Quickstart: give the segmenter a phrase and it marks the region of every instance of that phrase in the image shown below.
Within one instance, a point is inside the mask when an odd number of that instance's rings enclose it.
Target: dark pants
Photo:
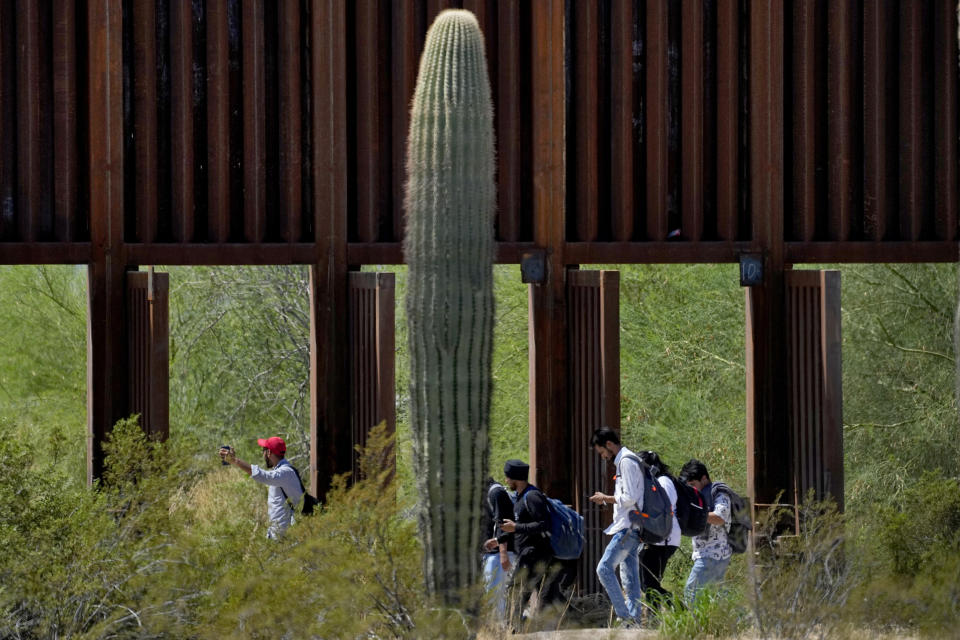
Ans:
[[[647,545],[640,553],[640,574],[641,584],[647,601],[652,604],[662,601],[669,600],[672,594],[662,587],[661,582],[668,560],[676,551],[678,547],[663,545]]]
[[[531,593],[538,592],[540,607],[563,601],[563,597],[560,590],[561,567],[554,560],[552,555],[526,551],[520,553],[514,575],[513,590],[520,594],[519,599],[521,607],[526,604]]]

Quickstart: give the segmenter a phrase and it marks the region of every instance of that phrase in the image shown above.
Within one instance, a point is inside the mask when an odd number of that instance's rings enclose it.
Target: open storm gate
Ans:
[[[758,288],[748,287],[746,294],[747,421],[747,491],[755,500],[754,509],[763,509],[777,503],[796,508],[811,490],[815,499],[833,498],[842,510],[844,502],[844,478],[843,467],[840,273],[836,271],[788,270],[783,274],[783,295],[778,302],[771,302],[769,295]],[[760,331],[759,316],[772,313],[771,304],[782,311],[781,332]],[[761,429],[757,426],[764,411],[781,417],[779,429]],[[783,493],[776,494],[769,488],[777,485],[767,481],[763,487],[757,485],[757,478],[768,478],[774,473],[781,474]],[[772,388],[764,389],[757,387],[761,376],[774,383]],[[764,366],[778,367],[777,376],[762,375]],[[795,515],[793,526],[797,529],[799,522]],[[773,356],[762,358],[764,352]]]
[[[395,427],[395,278],[393,273],[348,272],[348,345],[346,351],[350,375],[346,385],[348,402],[341,396],[333,400],[349,408],[347,418],[350,429],[333,429],[350,437],[336,442],[342,449],[339,454],[350,461],[342,469],[351,470],[355,480],[359,475],[354,446],[365,446],[370,429],[383,420],[391,432]],[[125,353],[110,354],[127,365],[128,377],[117,376],[111,403],[116,413],[114,421],[133,414],[140,415],[140,425],[149,436],[165,439],[169,434],[169,274],[151,271],[127,271],[123,273],[122,313],[111,319],[113,330],[126,336],[113,344],[126,347]],[[100,308],[105,302],[92,294],[88,299],[89,312],[88,331],[98,332],[105,329],[90,322],[91,318],[108,315]],[[93,454],[93,448],[101,446],[106,433],[88,439],[88,464],[95,460],[102,461],[102,453]],[[313,360],[330,350],[329,345],[318,345],[314,339],[311,346]],[[88,347],[88,376],[93,375],[91,364],[96,353],[91,343]],[[311,482],[317,477],[317,459],[311,455]],[[102,470],[88,469],[89,478],[99,477]],[[88,390],[99,387],[88,379]],[[317,444],[313,442],[312,451],[318,450]],[[330,484],[328,479],[321,492]]]
[[[139,414],[141,427],[148,436],[164,439],[169,435],[169,274],[151,271],[132,271],[126,273],[126,303],[127,311],[130,413]]]
[[[611,523],[612,510],[608,507],[591,503],[586,498],[598,490],[613,494],[613,465],[605,463],[592,449],[590,442],[593,432],[604,425],[620,431],[619,305],[619,271],[584,271],[569,269],[567,273],[568,328],[569,440],[571,448],[573,505],[585,518],[586,544],[578,566],[578,586],[583,592],[592,593],[602,591],[595,569],[608,541],[602,530]]]
[[[337,473],[350,472],[355,480],[358,476],[356,445],[365,445],[370,429],[381,421],[386,421],[388,430],[395,430],[395,277],[393,273],[349,271],[344,274],[345,287],[324,279],[323,269],[313,265],[310,270],[311,346],[311,423],[316,426],[311,430],[311,489],[318,497],[325,494],[332,478]]]
[[[103,461],[102,447],[108,431],[106,425],[138,413],[140,425],[149,436],[164,439],[169,435],[169,345],[168,304],[169,282],[168,274],[151,271],[123,270],[108,277],[97,269],[91,267],[88,272],[87,329],[87,401],[88,405],[87,470],[88,483],[101,476]]]
[[[366,446],[370,430],[384,420],[389,431],[394,431],[396,410],[395,381],[395,278],[393,273],[351,272],[349,276],[350,410],[350,428],[354,446]],[[352,469],[353,480],[359,479],[360,471],[354,454]]]

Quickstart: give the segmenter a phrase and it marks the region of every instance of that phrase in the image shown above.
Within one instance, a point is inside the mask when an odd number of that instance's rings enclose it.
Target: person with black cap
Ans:
[[[512,459],[505,462],[504,469],[507,485],[517,496],[514,509],[514,520],[507,519],[500,525],[503,532],[514,535],[514,545],[517,555],[517,565],[514,577],[514,589],[519,591],[521,605],[525,604],[533,592],[538,593],[538,604],[550,605],[562,600],[558,580],[558,567],[554,567],[554,554],[548,535],[550,527],[546,497],[537,487],[528,483],[529,465],[520,460]],[[529,608],[532,615],[534,607]]]
[[[268,486],[268,515],[270,522],[266,536],[271,539],[279,539],[293,522],[293,505],[298,503],[303,494],[302,484],[295,469],[285,458],[286,445],[281,437],[271,437],[257,440],[258,444],[263,450],[264,462],[263,466],[248,463],[236,457],[234,450],[226,446],[220,448],[219,455],[224,462],[235,465],[250,476],[255,481]]]

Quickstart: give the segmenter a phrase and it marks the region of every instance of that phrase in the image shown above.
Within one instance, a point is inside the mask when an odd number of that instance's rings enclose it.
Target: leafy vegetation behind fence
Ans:
[[[277,433],[287,438],[299,467],[306,460],[306,273],[300,267],[171,269],[171,443],[161,448],[139,440],[129,424],[118,428],[110,462],[112,488],[93,493],[85,488],[85,270],[71,267],[0,267],[0,451],[7,465],[0,477],[0,545],[9,552],[0,559],[0,637],[179,637],[266,636],[272,623],[310,630],[321,637],[356,637],[368,632],[384,637],[432,629],[454,636],[466,627],[460,615],[429,604],[419,590],[419,550],[404,505],[413,500],[404,416],[406,381],[402,306],[398,305],[398,445],[400,468],[395,495],[363,484],[355,495],[338,488],[324,516],[298,524],[280,546],[266,542],[263,491],[232,468],[220,468],[215,447],[230,442],[246,460],[258,458],[254,437]],[[769,557],[785,585],[751,571],[741,555],[731,565],[732,589],[694,609],[665,616],[662,635],[687,638],[718,632],[711,620],[793,637],[816,637],[860,627],[942,636],[959,615],[960,461],[952,341],[957,276],[953,265],[843,266],[844,414],[847,514],[808,522],[807,546]],[[706,461],[713,474],[742,489],[745,481],[744,427],[743,298],[734,267],[674,266],[621,268],[622,421],[627,445],[658,449],[674,467],[693,455]],[[506,457],[527,457],[526,290],[514,265],[496,268],[497,307],[491,461],[495,469]],[[819,533],[841,553],[831,591],[787,569],[823,567]],[[846,605],[819,618],[785,600],[792,594],[796,602],[842,592]],[[664,586],[678,593],[690,563],[686,547],[671,560]],[[354,535],[374,523],[384,523],[381,533]],[[397,299],[406,286],[399,269]]]

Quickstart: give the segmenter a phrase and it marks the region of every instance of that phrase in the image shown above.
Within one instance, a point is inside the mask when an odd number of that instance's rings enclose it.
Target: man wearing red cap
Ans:
[[[271,437],[266,439],[258,439],[258,445],[263,448],[264,466],[260,466],[248,463],[238,458],[231,447],[221,447],[219,454],[224,461],[238,467],[249,475],[253,480],[268,486],[268,515],[270,523],[266,537],[272,539],[281,538],[287,528],[293,521],[293,511],[292,506],[298,503],[304,493],[296,470],[285,458],[286,445],[283,439],[278,437]]]

